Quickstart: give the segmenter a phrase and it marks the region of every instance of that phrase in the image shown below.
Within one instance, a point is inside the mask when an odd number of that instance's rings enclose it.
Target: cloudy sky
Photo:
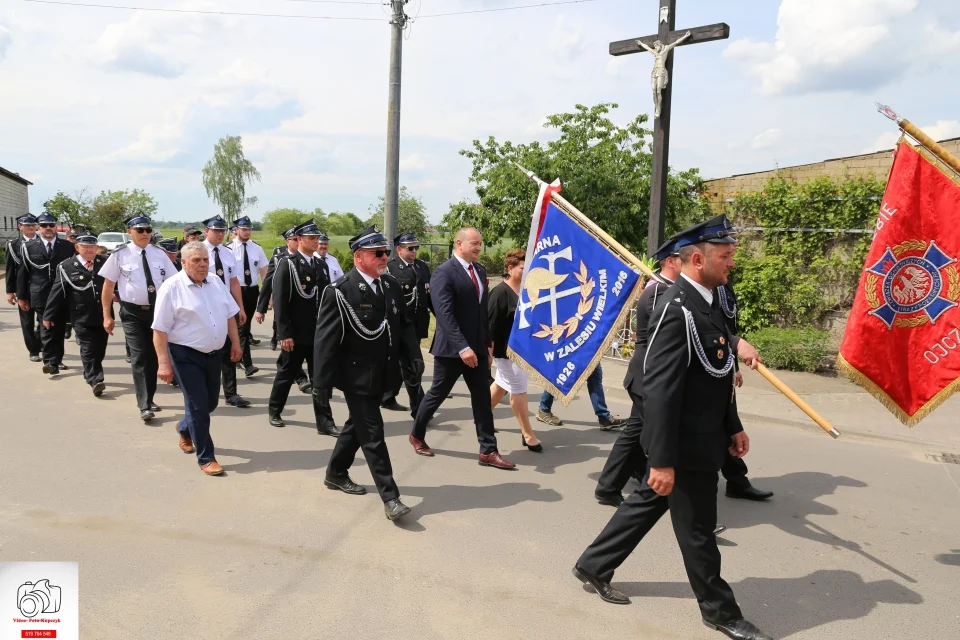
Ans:
[[[7,0],[0,7],[0,165],[35,182],[29,194],[34,213],[58,190],[144,188],[158,197],[162,219],[201,219],[218,212],[202,190],[200,172],[219,136],[238,134],[264,179],[251,190],[261,200],[253,215],[281,206],[364,212],[383,193],[389,37],[386,9],[375,0],[197,0],[91,0],[87,2],[158,8],[360,18],[365,20],[288,19],[119,10]],[[894,143],[893,125],[873,111],[872,100],[884,101],[937,137],[960,136],[960,1],[946,0],[678,0],[678,27],[728,22],[731,40],[676,49],[672,163],[675,168],[699,167],[708,178],[876,150]],[[456,151],[490,135],[519,142],[548,137],[541,127],[544,115],[569,110],[578,103],[618,102],[618,122],[651,110],[648,54],[610,58],[607,42],[653,33],[657,22],[657,0],[604,0],[510,11],[431,17],[435,14],[533,4],[552,0],[415,0],[407,11],[418,16],[404,42],[401,182],[425,200],[431,220],[439,220],[451,202],[474,195],[467,180],[471,166]]]

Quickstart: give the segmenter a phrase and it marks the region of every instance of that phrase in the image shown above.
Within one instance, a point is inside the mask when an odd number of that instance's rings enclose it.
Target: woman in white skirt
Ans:
[[[519,299],[519,294],[526,252],[522,249],[512,249],[505,255],[505,268],[506,276],[503,282],[491,290],[489,295],[488,312],[490,335],[493,342],[493,354],[497,369],[491,389],[492,408],[495,408],[506,393],[510,393],[510,405],[521,428],[523,445],[533,452],[540,452],[544,449],[532,429],[528,412],[527,385],[527,374],[507,357],[507,345]]]

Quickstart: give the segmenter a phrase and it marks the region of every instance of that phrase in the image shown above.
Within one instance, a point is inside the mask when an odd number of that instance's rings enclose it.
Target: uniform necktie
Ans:
[[[243,241],[243,262],[245,282],[245,286],[252,286],[252,277],[248,258],[247,247],[247,243]]]
[[[221,260],[219,254],[219,246],[214,247],[215,261],[215,268],[217,274],[226,285],[226,277]]]
[[[479,298],[481,294],[481,290],[479,282],[475,272],[474,265],[472,263],[469,265],[469,269],[471,276],[478,298]]]
[[[149,266],[146,254],[146,249],[144,249],[141,254],[143,267],[146,280],[148,296],[148,302],[150,306],[154,305],[156,298],[156,289]]]
[[[53,241],[52,243],[52,241],[46,244],[46,254],[47,258],[51,258],[52,254]]]
[[[84,263],[86,267],[89,271],[92,268],[93,264],[92,262],[88,261]]]
[[[375,295],[379,298],[383,297],[382,296],[380,288],[380,283],[379,279],[374,279],[372,285],[373,283],[373,287]]]

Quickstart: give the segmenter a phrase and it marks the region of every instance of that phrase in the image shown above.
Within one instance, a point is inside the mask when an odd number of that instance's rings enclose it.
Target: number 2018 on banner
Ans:
[[[957,349],[960,344],[960,329],[954,328],[938,342],[931,346],[930,349],[924,352],[924,358],[931,364],[936,364],[941,360],[950,355],[950,351]]]

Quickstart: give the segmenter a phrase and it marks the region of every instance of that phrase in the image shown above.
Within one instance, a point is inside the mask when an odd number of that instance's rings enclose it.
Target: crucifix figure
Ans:
[[[609,54],[617,56],[646,52],[653,53],[654,65],[651,77],[654,102],[654,130],[653,159],[648,246],[648,255],[653,255],[664,239],[664,225],[667,206],[666,200],[672,88],[673,64],[673,48],[681,46],[729,38],[729,25],[721,23],[679,31],[675,31],[675,18],[676,0],[660,0],[658,33],[653,35],[609,43]]]

